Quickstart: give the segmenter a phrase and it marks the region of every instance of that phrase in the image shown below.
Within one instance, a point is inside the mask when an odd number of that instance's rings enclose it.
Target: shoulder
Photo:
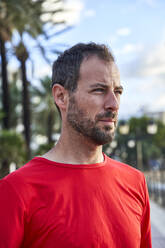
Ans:
[[[114,160],[108,157],[107,158],[107,164],[111,173],[113,174],[113,176],[117,182],[127,188],[132,188],[132,189],[140,191],[143,196],[144,193],[144,188],[146,187],[146,183],[144,174],[142,172],[135,168],[127,164],[123,163],[119,161]]]
[[[18,169],[13,172],[9,174],[0,181],[1,185],[6,185],[6,188],[10,188],[14,191],[19,193],[20,192],[25,193],[26,190],[30,190],[30,184],[37,180],[37,174],[39,177],[40,171],[40,164],[36,158],[34,158]]]
[[[5,177],[3,178],[3,182],[4,181],[10,184],[11,183],[16,183],[22,180],[22,183],[27,178],[34,169],[35,168],[37,164],[35,163],[35,159],[32,159],[32,160],[28,162],[21,167],[19,168],[13,172],[9,174]]]
[[[21,202],[25,205],[27,206],[29,202],[33,200],[36,196],[38,191],[37,190],[41,188],[40,186],[42,185],[44,181],[47,176],[47,164],[42,162],[41,160],[36,157],[24,165],[20,168],[13,172],[8,175],[0,181],[0,194],[4,196],[8,195],[10,199],[12,194],[15,199]]]
[[[130,165],[124,163],[110,158],[111,157],[106,156],[107,158],[107,164],[111,166],[112,166],[113,169],[117,171],[116,172],[122,173],[128,175],[140,178],[144,178],[144,174],[139,170],[135,168]]]
[[[107,158],[107,164],[110,170],[109,170],[113,176],[114,179],[117,185],[131,196],[134,195],[136,199],[137,198],[138,198],[144,207],[146,199],[147,191],[147,187],[145,177],[143,173],[137,169],[131,166],[121,162],[114,160],[110,158]]]

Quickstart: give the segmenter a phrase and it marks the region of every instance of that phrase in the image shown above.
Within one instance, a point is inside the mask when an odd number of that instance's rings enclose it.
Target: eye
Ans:
[[[97,88],[92,91],[94,92],[104,92],[106,90],[103,88]]]
[[[122,94],[122,90],[115,90],[115,94],[117,94],[121,95]]]

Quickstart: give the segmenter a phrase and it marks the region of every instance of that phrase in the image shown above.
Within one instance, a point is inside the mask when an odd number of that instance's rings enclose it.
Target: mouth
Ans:
[[[99,120],[99,121],[107,123],[115,123],[117,121],[113,119],[103,119]]]
[[[117,122],[113,119],[102,119],[98,121],[101,123],[103,123],[101,124],[110,128],[110,129],[114,129],[115,127],[115,123]]]
[[[107,112],[103,114],[98,114],[96,117],[98,121],[107,122],[108,123],[112,123],[112,122],[116,123],[118,118],[116,117],[118,116],[117,112]]]

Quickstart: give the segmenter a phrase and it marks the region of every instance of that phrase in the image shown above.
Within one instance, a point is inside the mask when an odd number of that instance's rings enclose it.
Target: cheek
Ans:
[[[101,112],[102,112],[101,105],[102,107],[102,103],[101,99],[95,99],[97,98],[90,96],[92,95],[88,95],[84,97],[81,95],[77,96],[76,97],[76,101],[79,109],[80,109],[86,114],[84,115],[90,116],[94,121],[96,116],[96,115]]]
[[[121,95],[119,95],[116,97],[119,105],[120,105],[120,103]]]

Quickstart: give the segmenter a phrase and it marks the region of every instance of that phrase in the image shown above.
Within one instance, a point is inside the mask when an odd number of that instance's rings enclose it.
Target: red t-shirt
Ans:
[[[87,248],[151,248],[151,240],[149,204],[148,194],[144,177],[141,172],[129,166],[111,159],[104,155],[104,162],[102,163],[83,165],[75,165],[58,163],[39,157],[33,159],[23,167],[1,180],[0,185],[0,248]]]

